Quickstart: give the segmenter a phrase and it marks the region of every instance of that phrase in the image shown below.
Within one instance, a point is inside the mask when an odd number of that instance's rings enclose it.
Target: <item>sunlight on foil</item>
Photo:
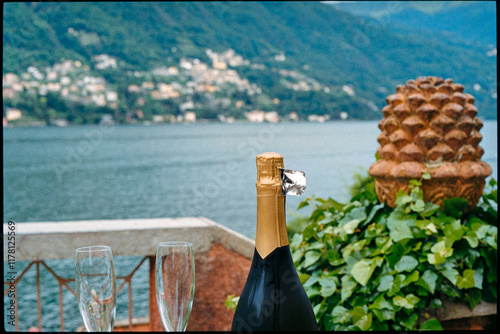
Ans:
[[[289,195],[300,196],[306,188],[306,179],[304,171],[297,171],[285,169],[281,169],[282,183],[282,190],[283,195]]]

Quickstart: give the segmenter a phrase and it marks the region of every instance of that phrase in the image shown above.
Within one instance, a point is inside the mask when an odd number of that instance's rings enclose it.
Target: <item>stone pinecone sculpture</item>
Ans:
[[[472,95],[463,93],[464,86],[453,82],[452,80],[429,76],[407,81],[405,85],[397,85],[395,94],[386,97],[387,105],[382,110],[384,118],[379,122],[379,127],[382,131],[378,138],[380,145],[377,151],[380,158],[369,168],[369,174],[374,177],[376,191],[380,200],[394,208],[397,190],[402,189],[409,193],[408,183],[409,179],[420,179],[423,173],[429,173],[431,178],[421,183],[425,201],[436,203],[442,207],[444,198],[461,197],[467,199],[469,203],[467,210],[472,210],[477,204],[483,192],[486,177],[492,173],[491,167],[480,159],[484,152],[478,144],[483,139],[479,132],[483,125],[481,120],[476,117],[478,111],[474,104],[475,99]]]

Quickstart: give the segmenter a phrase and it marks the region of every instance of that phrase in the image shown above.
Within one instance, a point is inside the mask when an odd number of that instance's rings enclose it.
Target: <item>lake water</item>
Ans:
[[[17,222],[60,221],[95,219],[114,219],[204,216],[252,238],[255,236],[256,202],[255,180],[256,176],[255,158],[259,153],[274,151],[284,155],[285,168],[305,171],[307,178],[307,189],[301,197],[288,196],[287,200],[288,216],[306,196],[331,197],[343,202],[349,200],[348,187],[356,170],[367,170],[375,160],[374,155],[378,146],[377,137],[380,133],[376,121],[349,121],[345,122],[256,124],[248,123],[222,124],[170,124],[150,126],[83,126],[79,127],[3,128],[3,175],[4,221],[13,220]],[[497,121],[484,121],[482,146],[486,150],[482,159],[491,165],[495,179],[498,175]],[[42,297],[57,316],[44,318],[44,328],[58,329],[57,284],[54,292]],[[147,305],[147,291],[134,290],[134,305],[134,316],[142,316]],[[74,329],[82,323],[74,307],[65,305],[65,317],[68,329]],[[36,311],[26,315],[25,323],[36,326]],[[58,266],[70,276],[74,266],[71,261]],[[126,317],[126,306],[118,308],[117,318]],[[141,307],[141,293],[146,294],[146,303]],[[122,263],[123,270],[130,269],[130,262]],[[139,281],[147,280],[147,270],[141,275]],[[120,298],[126,303],[126,290]],[[35,278],[27,277],[26,286]]]

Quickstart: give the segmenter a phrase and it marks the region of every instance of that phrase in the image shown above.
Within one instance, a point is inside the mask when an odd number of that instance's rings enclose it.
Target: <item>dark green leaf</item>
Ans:
[[[446,213],[456,218],[460,218],[462,215],[463,211],[467,208],[468,204],[467,200],[463,198],[455,197],[456,198],[445,199],[443,200],[445,213]]]
[[[406,250],[401,243],[397,243],[393,245],[392,253],[386,257],[388,263],[391,268],[394,268],[395,264],[405,255]]]
[[[443,329],[440,323],[437,319],[433,318],[433,319],[428,320],[421,325],[419,329],[420,330],[443,330]]]
[[[364,224],[366,224],[370,223],[375,216],[377,212],[385,206],[385,204],[383,203],[379,203],[381,204],[374,205],[367,218]]]
[[[470,309],[473,310],[478,303],[482,300],[482,295],[481,290],[477,289],[472,289],[468,291],[465,296],[469,304]]]
[[[441,308],[443,305],[441,300],[436,298],[437,299],[433,299],[430,304],[430,307],[435,308],[433,309]]]
[[[309,198],[307,198],[307,199],[301,202],[300,203],[297,208],[297,210],[298,210],[304,207],[309,205],[310,204],[309,202]]]
[[[418,319],[418,315],[415,313],[413,312],[407,315],[405,314],[401,314],[400,318],[401,324],[403,324],[407,329],[414,330]]]

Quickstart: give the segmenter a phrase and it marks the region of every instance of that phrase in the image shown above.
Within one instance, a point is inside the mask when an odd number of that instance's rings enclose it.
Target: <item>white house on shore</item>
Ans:
[[[249,122],[255,122],[260,123],[264,121],[265,117],[265,112],[261,110],[253,110],[245,114],[246,117]]]
[[[192,111],[188,111],[184,113],[184,122],[188,123],[192,123],[196,122],[196,113]]]

